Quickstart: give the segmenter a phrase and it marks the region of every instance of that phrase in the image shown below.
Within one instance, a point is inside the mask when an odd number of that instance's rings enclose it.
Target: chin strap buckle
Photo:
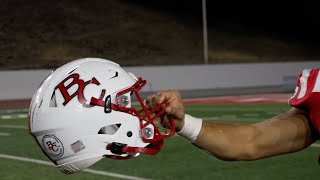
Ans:
[[[110,145],[109,143],[107,149],[111,151],[113,153],[119,155],[124,154],[124,150],[123,152],[124,148],[128,145],[126,144],[119,143],[115,142],[112,142]]]

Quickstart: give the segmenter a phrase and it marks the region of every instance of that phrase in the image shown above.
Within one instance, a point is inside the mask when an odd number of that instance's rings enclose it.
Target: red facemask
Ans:
[[[130,87],[121,91],[117,93],[116,98],[117,104],[111,103],[111,96],[106,96],[105,101],[93,97],[90,104],[99,106],[104,107],[106,113],[113,111],[111,110],[124,112],[132,115],[138,117],[140,122],[141,136],[142,140],[147,143],[151,143],[147,147],[143,148],[139,147],[133,147],[123,146],[123,147],[113,144],[109,144],[106,148],[109,150],[119,149],[124,153],[130,153],[128,154],[137,153],[141,153],[145,154],[154,155],[158,153],[163,145],[163,139],[169,137],[173,136],[175,134],[174,119],[171,117],[169,117],[169,127],[164,125],[165,108],[169,104],[166,102],[162,102],[154,108],[150,110],[145,105],[139,93],[139,92],[143,87],[146,83],[146,80],[142,80],[142,78],[138,78],[137,82]],[[134,94],[138,102],[139,108],[122,106],[121,103],[121,97],[126,93]],[[146,127],[151,124],[154,127],[153,138],[148,137],[150,133]],[[128,159],[134,157],[131,155],[125,157],[117,156],[107,156],[105,157],[116,159]]]

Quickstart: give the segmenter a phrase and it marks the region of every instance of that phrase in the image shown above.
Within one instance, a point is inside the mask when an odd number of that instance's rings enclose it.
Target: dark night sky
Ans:
[[[1,43],[0,50],[0,67],[15,69],[24,68],[53,68],[71,58],[91,56],[102,57],[108,57],[112,59],[118,59],[124,65],[151,64],[189,64],[198,63],[198,59],[202,57],[202,0],[96,0],[92,1],[84,0],[58,0],[54,1],[32,0],[3,0],[0,10],[0,39]],[[284,61],[320,59],[319,42],[320,38],[319,31],[320,15],[317,4],[297,3],[268,3],[257,1],[253,3],[233,2],[207,0],[208,26],[208,34],[209,48],[213,52],[211,59],[215,59],[214,63],[221,62],[249,62],[253,59],[264,61]],[[157,57],[157,61],[153,61],[154,57]]]
[[[228,2],[219,2],[207,0],[208,26],[210,28],[219,27],[223,26],[233,28],[236,26],[238,28],[243,28],[244,31],[249,30],[276,36],[279,36],[290,39],[295,39],[303,41],[308,41],[311,43],[316,43],[320,39],[319,32],[319,20],[320,14],[318,8],[319,7],[316,3],[292,2],[282,2],[280,3],[259,1],[247,3],[237,1],[237,2],[232,1]],[[202,0],[176,0],[172,1],[168,0],[135,0],[135,3],[152,8],[156,10],[169,12],[195,23],[201,22],[202,16]]]

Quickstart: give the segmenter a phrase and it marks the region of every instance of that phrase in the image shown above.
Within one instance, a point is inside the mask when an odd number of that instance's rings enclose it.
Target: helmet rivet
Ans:
[[[128,137],[132,137],[132,132],[130,131],[128,131],[127,134]]]
[[[146,128],[148,127],[144,128],[144,134],[145,138],[151,138],[153,135],[153,130],[150,128]]]
[[[123,106],[127,106],[129,103],[129,97],[124,95],[122,97],[121,95],[119,99],[120,101],[120,105]]]

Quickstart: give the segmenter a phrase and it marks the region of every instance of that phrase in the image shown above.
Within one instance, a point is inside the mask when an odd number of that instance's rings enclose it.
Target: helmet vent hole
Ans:
[[[55,93],[54,91],[50,100],[49,107],[57,107],[56,96],[55,97]]]
[[[77,69],[79,68],[77,67],[73,68],[75,69],[70,70],[67,74],[71,74],[73,72]]]
[[[105,126],[101,128],[98,132],[98,134],[103,134],[114,135],[121,126],[121,124],[112,124],[114,125]]]

